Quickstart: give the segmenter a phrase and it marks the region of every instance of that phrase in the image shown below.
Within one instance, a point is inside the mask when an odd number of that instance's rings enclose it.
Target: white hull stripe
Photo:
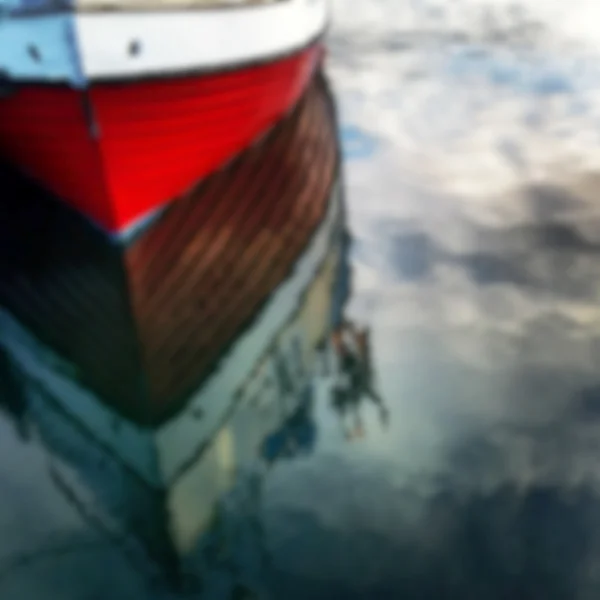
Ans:
[[[237,340],[233,349],[224,357],[219,369],[202,385],[198,393],[178,415],[157,430],[144,429],[122,418],[57,368],[61,361],[29,333],[7,312],[0,308],[0,345],[4,346],[23,371],[51,394],[58,405],[73,418],[79,422],[147,483],[156,487],[173,481],[202,445],[211,437],[234,401],[234,395],[240,385],[251,373],[257,361],[268,349],[273,339],[299,308],[299,298],[315,278],[330,248],[332,232],[338,222],[341,209],[339,189],[336,185],[325,221],[320,224],[289,278],[275,291],[251,328]],[[199,408],[204,416],[199,421],[195,416]]]
[[[180,10],[153,12],[72,13],[25,17],[9,17],[0,20],[0,70],[13,79],[47,82],[66,81],[75,86],[83,86],[94,79],[132,79],[228,68],[275,58],[305,46],[324,32],[327,25],[328,13],[327,0],[290,0],[284,2],[260,6],[222,9]]]

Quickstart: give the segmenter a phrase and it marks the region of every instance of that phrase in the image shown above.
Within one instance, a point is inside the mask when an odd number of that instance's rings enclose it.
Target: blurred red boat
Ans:
[[[59,0],[22,0],[4,11],[0,49],[0,69],[4,76],[0,104],[0,155],[110,233],[121,235],[191,188],[200,179],[220,168],[259,138],[296,105],[322,57],[321,39],[327,24],[326,0],[74,0],[68,4]]]

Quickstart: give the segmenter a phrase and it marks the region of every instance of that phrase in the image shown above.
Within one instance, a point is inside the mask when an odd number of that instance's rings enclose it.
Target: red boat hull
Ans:
[[[44,85],[30,85],[20,88],[14,95],[0,100],[0,155],[39,181],[58,196],[111,233],[119,233],[135,222],[183,193],[198,181],[226,163],[264,133],[298,102],[322,54],[321,46],[316,44],[301,52],[274,62],[222,73],[184,76],[135,82],[97,83],[86,90]]]

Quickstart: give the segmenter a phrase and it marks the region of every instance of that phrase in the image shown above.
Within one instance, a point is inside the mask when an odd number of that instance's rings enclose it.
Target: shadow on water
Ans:
[[[29,431],[26,417],[27,415],[28,404],[20,384],[17,373],[7,352],[0,346],[0,411],[13,423],[18,434],[22,441],[27,441],[29,437]]]

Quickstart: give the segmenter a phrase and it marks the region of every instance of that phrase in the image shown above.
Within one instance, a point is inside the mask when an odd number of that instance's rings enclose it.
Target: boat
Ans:
[[[321,63],[326,11],[322,0],[283,0],[224,7],[217,3],[168,4],[163,13],[176,20],[164,29],[165,39],[179,39],[203,74],[183,69],[184,54],[164,57],[159,70],[151,51],[159,9],[132,2],[126,9],[87,2],[59,11],[54,5],[8,11],[8,24],[48,19],[48,37],[57,18],[79,31],[80,80],[59,61],[47,67],[45,84],[36,81],[42,71],[23,67],[23,79],[0,100],[0,143],[5,159],[0,166],[0,238],[5,259],[0,266],[0,345],[20,383],[34,430],[53,458],[53,476],[104,511],[123,531],[135,533],[153,559],[174,565],[193,552],[207,528],[215,500],[231,487],[246,458],[258,455],[261,441],[296,410],[314,371],[318,353],[336,325],[349,290],[343,185],[335,106]],[[210,43],[194,53],[174,15],[212,24],[204,30]],[[138,71],[112,53],[138,29]],[[80,142],[100,157],[101,172],[89,170]],[[281,30],[266,49],[258,43],[269,29]],[[100,23],[112,23],[110,48],[99,54],[107,29]],[[94,119],[87,121],[73,108],[82,105],[93,108]],[[40,28],[36,54],[47,57]],[[226,37],[226,56],[213,54]],[[40,95],[18,108],[16,100]],[[65,125],[64,146],[56,127]],[[15,69],[6,80],[15,84]]]
[[[322,38],[327,24],[326,0],[39,0],[8,0],[1,17],[0,70],[3,86],[0,101],[0,155],[114,236],[124,235],[191,188],[199,179],[217,170],[258,139],[295,106],[323,58]]]

